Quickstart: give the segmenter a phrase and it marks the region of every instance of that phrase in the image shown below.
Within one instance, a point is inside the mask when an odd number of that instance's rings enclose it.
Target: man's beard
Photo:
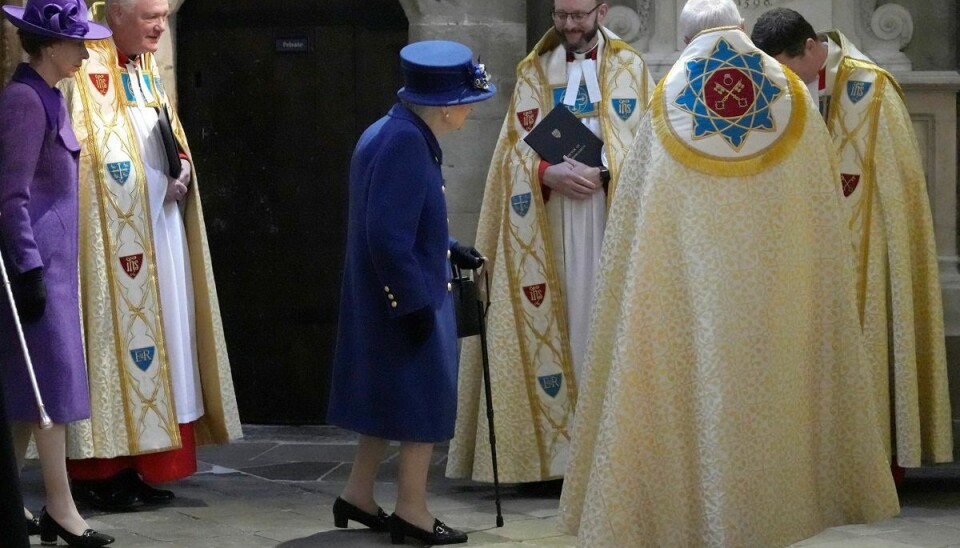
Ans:
[[[566,50],[576,52],[582,52],[585,50],[598,34],[600,26],[598,21],[595,22],[592,29],[583,33],[580,39],[577,43],[571,43],[567,41],[566,36],[562,30],[554,28],[560,36],[561,42]]]

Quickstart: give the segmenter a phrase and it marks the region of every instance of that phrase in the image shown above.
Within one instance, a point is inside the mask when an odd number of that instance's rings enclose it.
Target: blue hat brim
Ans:
[[[4,14],[11,23],[17,28],[35,35],[51,38],[70,40],[99,40],[107,38],[112,35],[112,31],[105,26],[94,22],[87,21],[89,27],[87,33],[83,36],[75,36],[53,32],[48,29],[33,24],[23,19],[24,7],[5,5],[2,7]]]
[[[461,104],[468,104],[486,100],[493,96],[496,92],[496,86],[492,83],[488,83],[488,89],[469,89],[465,91],[465,87],[438,93],[419,93],[408,90],[404,86],[397,91],[397,96],[402,100],[412,104],[428,106],[449,106]]]

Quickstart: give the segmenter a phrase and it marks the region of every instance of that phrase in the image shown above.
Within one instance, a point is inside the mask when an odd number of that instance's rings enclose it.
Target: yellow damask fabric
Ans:
[[[487,266],[491,271],[491,304],[487,321],[487,330],[500,481],[527,482],[562,477],[569,454],[570,429],[578,392],[572,372],[562,280],[563,265],[562,232],[554,216],[548,214],[540,190],[538,174],[539,156],[521,139],[555,106],[557,85],[566,86],[566,74],[555,83],[545,67],[550,59],[563,52],[556,34],[552,29],[518,66],[518,82],[490,165],[475,246],[488,258]],[[602,101],[593,105],[599,118],[611,176],[610,193],[615,186],[623,158],[648,104],[653,82],[639,53],[604,29],[598,63]],[[493,481],[483,387],[479,339],[465,339],[461,356],[456,432],[448,453],[447,476]]]
[[[895,80],[853,47],[838,31],[827,33],[833,64],[827,68],[835,83],[820,94],[829,96],[827,120],[840,161],[841,179],[853,248],[857,258],[858,300],[867,350],[873,370],[879,421],[889,454],[895,455],[899,466],[916,467],[925,462],[939,463],[953,461],[952,428],[948,386],[941,291],[933,226],[922,163],[912,124]]]
[[[169,370],[166,366],[156,282],[153,274],[150,223],[138,222],[129,215],[147,215],[138,148],[126,112],[121,71],[116,65],[117,51],[111,40],[87,42],[92,58],[63,89],[82,151],[80,161],[80,240],[81,302],[91,404],[91,418],[68,426],[68,458],[105,458],[160,451],[179,447],[173,398],[162,386],[169,386]],[[195,172],[183,213],[193,271],[198,356],[205,413],[194,425],[198,443],[224,443],[242,436],[207,241]],[[144,324],[156,347],[152,357],[162,377],[150,383],[145,393],[143,382],[125,361],[130,349],[128,338],[136,323]],[[174,134],[182,149],[191,157],[185,135],[174,108],[169,108]],[[125,275],[148,282],[132,291],[118,286]],[[153,57],[146,53],[141,61],[146,74],[158,75]],[[161,426],[143,419],[161,408],[167,417]],[[152,78],[159,100],[165,100],[161,80]],[[143,227],[133,241],[125,240],[134,225]],[[127,250],[135,243],[141,256],[129,256]],[[144,302],[154,302],[149,308],[142,306]]]
[[[872,385],[857,318],[853,260],[847,242],[835,163],[821,161],[831,157],[831,141],[807,92],[791,93],[794,108],[804,109],[804,131],[790,151],[768,169],[751,175],[724,176],[704,174],[671,155],[657,134],[653,112],[645,116],[623,170],[609,216],[568,470],[560,503],[560,525],[588,547],[771,547],[788,545],[839,524],[873,521],[897,514],[898,501],[876,423]],[[788,73],[791,90],[802,89],[797,77]],[[652,100],[662,100],[663,82]]]

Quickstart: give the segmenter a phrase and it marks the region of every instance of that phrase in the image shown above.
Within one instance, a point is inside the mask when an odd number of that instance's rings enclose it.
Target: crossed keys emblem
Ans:
[[[744,89],[745,85],[743,80],[739,80],[735,82],[733,77],[729,72],[722,75],[722,82],[714,82],[714,90],[719,94],[723,96],[715,102],[715,111],[722,111],[726,109],[726,101],[732,98],[737,101],[738,106],[742,109],[749,107],[749,100],[739,95]]]

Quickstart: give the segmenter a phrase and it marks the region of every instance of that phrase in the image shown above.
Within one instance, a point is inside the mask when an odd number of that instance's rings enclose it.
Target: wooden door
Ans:
[[[407,23],[398,2],[386,0],[296,1],[204,0],[185,3],[177,18],[179,111],[195,158],[225,332],[242,419],[245,423],[282,424],[319,424],[324,420],[336,333],[346,225],[348,167],[353,148],[362,130],[388,110],[401,83],[397,57],[407,38]]]

